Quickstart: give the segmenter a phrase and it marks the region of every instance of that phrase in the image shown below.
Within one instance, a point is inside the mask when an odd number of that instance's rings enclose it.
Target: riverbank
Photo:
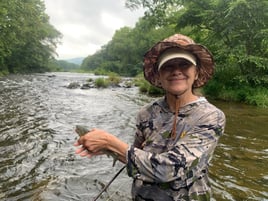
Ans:
[[[205,96],[211,99],[229,102],[239,103],[256,106],[260,108],[268,108],[268,89],[263,87],[251,87],[246,85],[242,86],[232,87],[225,86],[218,82],[212,80],[204,87],[200,89],[197,89],[197,93]],[[89,80],[82,86],[84,89],[93,87],[100,88],[105,88],[117,86],[122,86],[128,88],[134,86],[139,87],[139,91],[144,94],[151,96],[160,96],[164,94],[164,92],[162,89],[155,87],[150,84],[144,79],[142,74],[132,78],[127,79],[127,80],[118,75],[114,73],[108,73],[102,76],[105,76],[100,78],[96,80]],[[76,88],[81,87],[75,81],[74,83],[70,83],[70,87]],[[87,74],[93,74],[91,72],[78,71],[80,72],[74,72],[72,73]],[[3,73],[0,74],[0,78],[3,77],[8,76],[8,74]]]
[[[268,89],[264,87],[254,87],[247,85],[233,86],[223,85],[215,80],[211,80],[203,89],[203,91],[206,96],[211,98],[213,99],[239,103],[251,105],[256,106],[260,108],[268,108]]]
[[[229,87],[223,86],[219,83],[212,80],[207,85],[200,89],[195,90],[197,94],[201,94],[211,99],[219,100],[228,102],[232,102],[246,104],[256,106],[262,108],[268,108],[268,89],[261,87],[255,88],[248,86],[233,87]],[[162,89],[153,86],[143,78],[143,75],[140,75],[132,79],[132,83],[130,80],[128,83],[129,86],[138,86],[140,92],[148,95],[155,96],[160,96],[164,94],[164,92]],[[106,87],[118,85],[123,79],[119,75],[112,73],[114,74],[108,74],[108,77],[100,82],[99,87]]]

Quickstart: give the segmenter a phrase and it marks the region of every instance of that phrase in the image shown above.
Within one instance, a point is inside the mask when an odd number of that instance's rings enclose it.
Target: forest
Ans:
[[[134,10],[142,7],[146,11],[133,28],[123,27],[115,32],[111,40],[96,53],[85,58],[81,66],[84,71],[103,73],[113,72],[121,76],[136,76],[142,74],[142,61],[144,53],[155,43],[162,39],[175,33],[181,33],[189,36],[197,42],[206,46],[213,53],[216,65],[215,77],[201,90],[208,96],[222,100],[242,102],[268,108],[268,0],[194,0],[190,1],[178,0],[125,0],[126,9]],[[45,12],[44,2],[40,0],[1,0],[0,5],[0,75],[6,75],[10,73],[28,73],[61,70],[55,59],[55,49],[61,38],[61,33],[49,23],[49,17]]]
[[[0,75],[5,75],[11,73],[23,73],[44,72],[49,71],[49,62],[54,58],[56,45],[60,42],[61,33],[54,28],[49,22],[49,17],[45,12],[45,6],[43,1],[39,0],[1,0],[0,3]]]

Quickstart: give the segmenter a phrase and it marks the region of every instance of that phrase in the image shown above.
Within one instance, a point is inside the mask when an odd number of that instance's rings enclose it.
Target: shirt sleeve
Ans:
[[[127,164],[129,176],[138,178],[144,181],[161,183],[172,181],[176,179],[189,180],[194,180],[204,170],[206,170],[213,153],[218,142],[219,137],[223,134],[225,123],[225,115],[219,110],[215,110],[203,115],[198,119],[197,123],[190,127],[181,137],[174,142],[174,146],[169,150],[159,154],[148,152],[134,146],[129,149],[128,154],[128,164]]]

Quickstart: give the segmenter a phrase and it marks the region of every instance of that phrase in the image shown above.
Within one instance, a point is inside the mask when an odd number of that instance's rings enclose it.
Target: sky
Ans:
[[[111,41],[115,31],[125,26],[134,27],[139,18],[143,16],[143,10],[138,10],[132,11],[124,7],[124,0],[44,0],[46,11],[50,18],[50,22],[57,30],[61,32],[63,36],[61,40],[61,44],[58,44],[56,51],[58,55],[57,59],[70,59],[80,57],[85,57],[93,54],[104,45]]]

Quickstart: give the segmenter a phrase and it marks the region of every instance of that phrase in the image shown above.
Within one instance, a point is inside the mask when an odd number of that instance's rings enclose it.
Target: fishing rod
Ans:
[[[99,197],[103,194],[103,192],[107,190],[107,189],[111,184],[119,175],[125,168],[126,166],[125,164],[114,176],[107,184],[101,191],[92,201],[97,201]]]
[[[109,182],[102,190],[92,201],[97,201],[97,200],[102,194],[111,184],[119,175],[125,168],[126,166],[125,164],[115,175]],[[83,136],[89,132],[90,132],[90,129],[84,126],[80,125],[76,125],[76,126],[75,130],[80,137]],[[108,155],[112,155],[114,159],[114,162],[113,167],[117,159],[110,153],[108,153]]]

